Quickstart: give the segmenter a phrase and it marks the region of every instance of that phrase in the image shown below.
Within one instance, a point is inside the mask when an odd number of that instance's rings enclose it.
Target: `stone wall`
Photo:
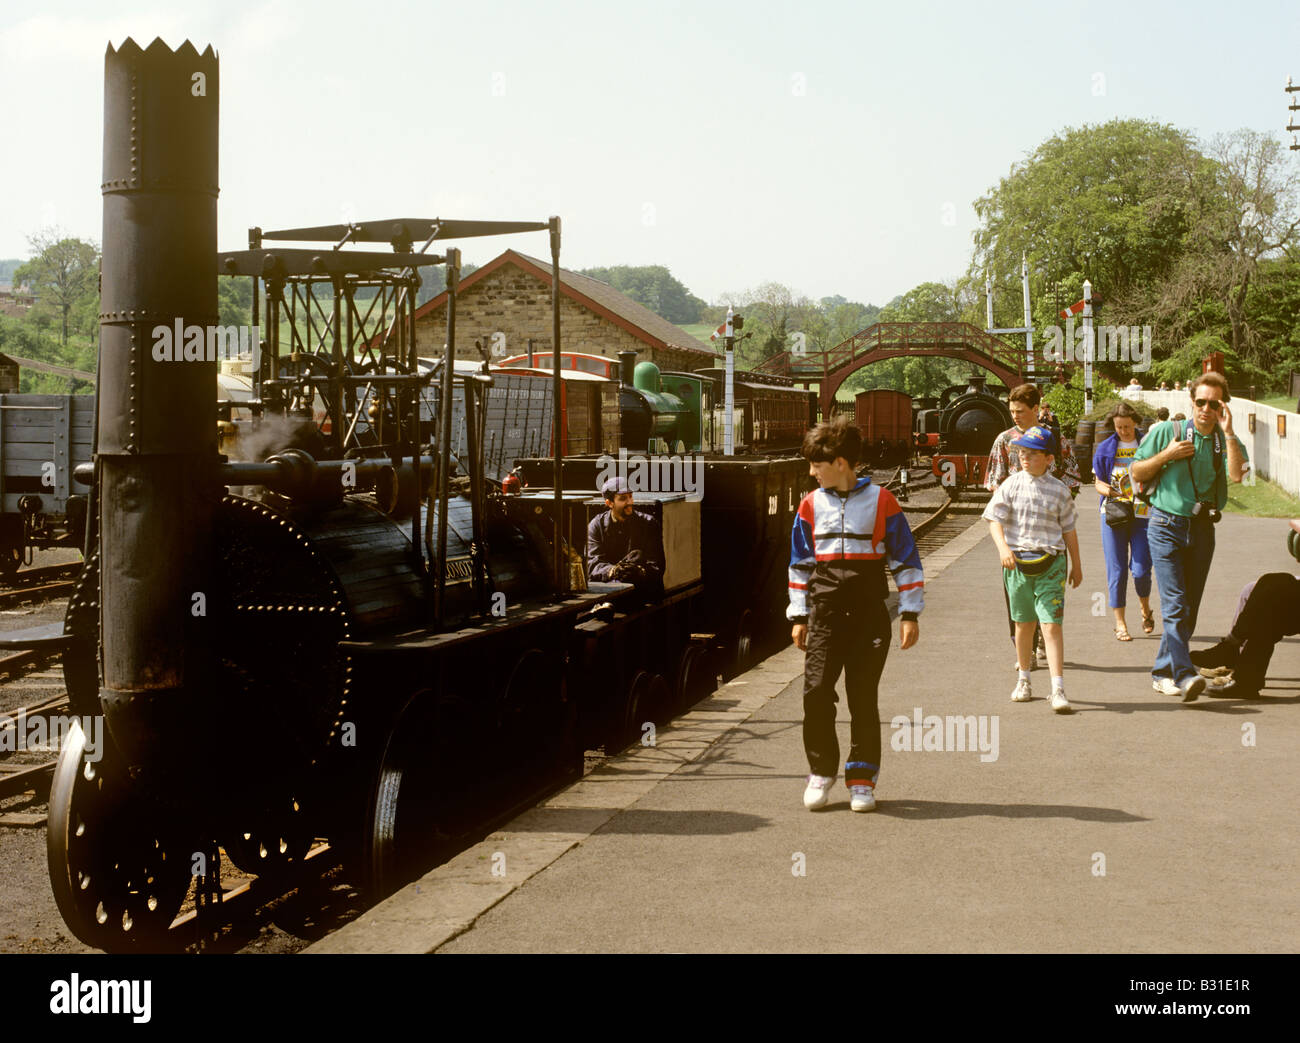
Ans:
[[[528,339],[533,337],[535,353],[550,353],[552,324],[549,284],[508,262],[470,286],[457,298],[456,321],[457,358],[480,360],[474,341],[481,340],[492,361],[526,352]],[[708,357],[697,353],[653,348],[615,323],[563,296],[560,303],[562,350],[602,355],[616,359],[620,350],[636,350],[638,361],[652,361],[665,370],[693,370],[709,363]],[[446,338],[446,305],[432,309],[417,320],[417,342],[421,357],[441,356]]]

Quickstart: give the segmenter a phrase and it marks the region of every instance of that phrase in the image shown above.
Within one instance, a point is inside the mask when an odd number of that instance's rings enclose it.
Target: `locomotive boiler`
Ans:
[[[939,396],[938,409],[920,410],[916,415],[918,445],[935,442],[931,464],[933,473],[950,487],[980,484],[987,470],[989,452],[998,434],[1012,426],[1010,412],[1003,398],[988,389],[985,376],[974,375],[967,383],[950,386]]]
[[[467,778],[479,802],[505,808],[539,772],[578,771],[584,747],[625,743],[641,724],[713,690],[717,650],[736,668],[747,662],[753,637],[780,625],[790,525],[808,470],[800,458],[715,461],[702,499],[667,490],[652,495],[667,555],[663,600],[646,603],[629,584],[585,584],[578,553],[585,520],[599,505],[591,477],[566,483],[562,447],[549,429],[551,488],[505,497],[487,477],[490,371],[454,365],[459,251],[429,252],[439,239],[544,231],[558,272],[561,223],[402,219],[251,233],[247,251],[216,252],[218,62],[213,51],[126,43],[106,54],[103,263],[97,442],[88,493],[86,561],[63,626],[64,673],[74,713],[105,720],[102,744],[76,729],[60,751],[50,794],[48,860],[55,901],[74,935],[99,949],[139,951],[175,945],[169,925],[188,894],[202,913],[220,904],[223,860],[257,875],[294,869],[316,841],[325,840],[369,893],[380,896],[405,882],[468,827]],[[255,459],[232,461],[219,454],[216,362],[201,348],[202,331],[216,322],[216,275],[254,279],[252,325],[266,330],[246,402],[266,447]],[[448,300],[444,357],[435,365],[421,364],[413,321],[421,266],[445,265]],[[153,329],[197,328],[196,348],[165,358],[151,350]],[[559,298],[552,295],[552,418],[561,416]]]

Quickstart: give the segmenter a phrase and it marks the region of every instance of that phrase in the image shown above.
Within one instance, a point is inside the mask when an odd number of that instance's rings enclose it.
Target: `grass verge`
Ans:
[[[1257,479],[1254,485],[1235,484],[1229,483],[1226,511],[1255,517],[1300,518],[1300,501],[1275,484],[1264,479]]]

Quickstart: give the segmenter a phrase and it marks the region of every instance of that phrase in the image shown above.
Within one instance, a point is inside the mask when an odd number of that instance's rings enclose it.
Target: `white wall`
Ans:
[[[1251,400],[1233,396],[1229,404],[1235,433],[1247,448],[1251,465],[1258,476],[1272,481],[1294,496],[1300,497],[1300,414],[1260,404]],[[1191,418],[1193,405],[1187,391],[1144,391],[1141,395],[1141,401],[1152,408],[1167,407],[1172,415],[1181,412]],[[1286,416],[1286,437],[1279,437],[1277,429],[1278,416]],[[1249,418],[1253,413],[1255,417],[1255,432],[1250,433]]]

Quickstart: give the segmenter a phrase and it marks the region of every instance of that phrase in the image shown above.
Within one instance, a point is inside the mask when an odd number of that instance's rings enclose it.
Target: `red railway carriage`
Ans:
[[[912,452],[912,399],[906,393],[891,389],[874,389],[857,393],[855,400],[855,421],[863,436],[864,462],[873,467],[891,467],[906,463]]]
[[[862,433],[864,443],[875,444],[882,438],[891,443],[899,442],[910,443],[912,435],[912,399],[907,393],[891,389],[875,389],[859,392],[855,398],[855,420]]]

